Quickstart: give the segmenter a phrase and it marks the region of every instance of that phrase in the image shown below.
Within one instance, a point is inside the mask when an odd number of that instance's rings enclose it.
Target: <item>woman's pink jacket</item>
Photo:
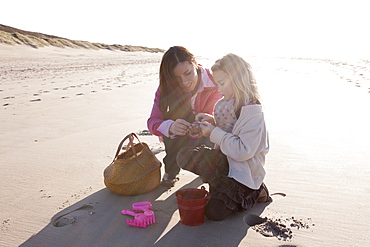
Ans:
[[[198,93],[195,100],[194,109],[195,115],[199,113],[204,113],[213,114],[215,104],[222,96],[218,91],[217,86],[214,81],[213,78],[208,69],[205,69],[201,67],[201,71],[203,90]],[[163,114],[160,110],[159,106],[160,92],[159,86],[156,92],[154,102],[152,110],[150,117],[147,122],[148,130],[153,134],[157,136],[164,136],[164,134],[160,131],[158,129],[165,120]],[[171,119],[174,121],[177,119]]]

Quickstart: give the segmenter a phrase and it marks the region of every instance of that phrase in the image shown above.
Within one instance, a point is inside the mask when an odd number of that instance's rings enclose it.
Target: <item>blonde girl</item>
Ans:
[[[214,79],[218,86],[218,90],[223,97],[215,104],[214,115],[203,113],[197,114],[195,120],[201,122],[202,135],[210,137],[210,141],[215,144],[215,148],[201,146],[194,148],[185,148],[180,151],[177,157],[178,165],[182,168],[198,174],[204,182],[209,183],[211,197],[206,207],[206,217],[212,220],[222,220],[233,212],[247,209],[252,207],[258,202],[264,202],[270,199],[267,189],[263,182],[265,175],[264,165],[266,155],[269,149],[269,142],[260,97],[255,79],[250,65],[242,58],[234,54],[229,54],[215,62],[211,69]]]

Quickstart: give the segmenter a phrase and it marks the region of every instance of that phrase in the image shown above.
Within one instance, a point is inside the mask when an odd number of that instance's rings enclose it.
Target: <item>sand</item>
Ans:
[[[267,157],[265,181],[271,193],[285,193],[272,195],[273,202],[258,204],[247,212],[236,213],[221,222],[205,221],[203,225],[190,227],[181,224],[175,194],[178,189],[205,186],[197,176],[185,171],[180,171],[179,180],[171,189],[161,186],[146,194],[135,196],[118,196],[106,189],[103,182],[103,172],[112,160],[119,142],[130,132],[137,133],[140,139],[148,144],[160,160],[164,158],[163,146],[155,136],[146,135],[146,121],[150,113],[155,90],[158,85],[158,73],[161,54],[138,52],[91,51],[82,49],[41,48],[34,49],[23,46],[0,45],[0,93],[2,101],[0,112],[0,188],[0,221],[1,225],[0,246],[219,246],[367,246],[369,242],[367,238],[370,195],[369,179],[370,173],[370,121],[368,114],[370,103],[370,93],[368,61],[252,57],[246,58],[254,67],[264,103],[270,138],[271,150]],[[121,214],[122,209],[130,209],[132,202],[151,201],[157,222],[145,228],[129,226],[124,223],[133,217]],[[203,59],[202,64],[211,64],[213,60]]]

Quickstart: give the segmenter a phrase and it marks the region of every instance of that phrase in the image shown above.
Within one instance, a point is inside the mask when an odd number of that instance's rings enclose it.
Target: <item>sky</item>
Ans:
[[[370,58],[368,27],[370,16],[367,12],[368,6],[367,1],[351,0],[347,1],[339,0],[248,0],[186,0],[182,1],[168,0],[106,0],[102,1],[70,0],[57,1],[43,0],[16,0],[1,2],[0,24],[6,25],[28,31],[33,31],[75,40],[81,40],[109,44],[136,45],[166,49],[176,45],[181,45],[186,47],[197,56],[220,56],[229,52],[268,56],[298,56],[309,57],[352,56]]]

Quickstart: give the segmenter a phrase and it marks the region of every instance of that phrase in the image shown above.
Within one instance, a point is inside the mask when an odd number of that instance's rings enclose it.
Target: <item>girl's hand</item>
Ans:
[[[187,133],[188,128],[191,124],[185,120],[181,119],[177,119],[176,121],[172,123],[169,130],[170,134],[170,135],[174,135],[181,136],[188,134]]]
[[[206,137],[210,136],[210,134],[215,127],[215,126],[208,122],[204,121],[205,122],[201,122],[200,126],[204,137],[205,135]]]
[[[211,125],[216,125],[215,123],[214,116],[211,115],[206,113],[198,113],[195,117],[195,121],[202,122],[207,122],[213,124]]]

